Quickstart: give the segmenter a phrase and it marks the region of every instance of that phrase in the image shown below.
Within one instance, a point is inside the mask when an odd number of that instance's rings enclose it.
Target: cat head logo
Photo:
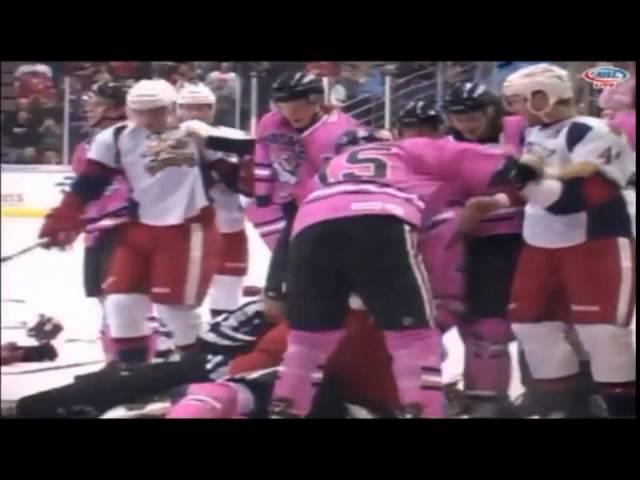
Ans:
[[[582,75],[583,79],[593,84],[594,88],[599,89],[610,88],[630,78],[630,73],[621,68],[610,66],[599,66],[586,70]]]

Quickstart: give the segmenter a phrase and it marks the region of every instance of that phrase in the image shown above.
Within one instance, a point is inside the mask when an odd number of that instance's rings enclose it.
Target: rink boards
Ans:
[[[1,190],[2,194],[1,213],[3,217],[37,218],[45,215],[47,211],[59,203],[62,196],[62,188],[70,183],[73,173],[69,166],[29,165],[1,165]]]

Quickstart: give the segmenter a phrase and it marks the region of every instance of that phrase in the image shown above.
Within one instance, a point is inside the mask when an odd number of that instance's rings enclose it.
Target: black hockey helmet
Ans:
[[[297,100],[306,98],[313,95],[324,96],[324,87],[321,79],[317,76],[309,73],[301,72],[295,73],[286,73],[277,79],[272,86],[271,97],[274,102],[284,102]]]
[[[115,107],[124,107],[126,103],[126,97],[129,87],[125,82],[119,82],[109,81],[95,84],[91,89],[91,94],[109,101]]]
[[[433,104],[425,100],[418,99],[407,104],[401,111],[398,117],[398,125],[401,127],[412,127],[424,125],[438,125],[443,123],[442,117]]]
[[[468,113],[482,111],[487,107],[499,104],[497,96],[490,92],[485,85],[473,82],[461,82],[453,85],[447,92],[440,108],[447,113]]]
[[[338,137],[335,148],[335,153],[337,154],[341,153],[345,149],[369,143],[388,141],[391,140],[390,136],[384,135],[381,131],[365,128],[360,128],[358,129],[348,130]]]

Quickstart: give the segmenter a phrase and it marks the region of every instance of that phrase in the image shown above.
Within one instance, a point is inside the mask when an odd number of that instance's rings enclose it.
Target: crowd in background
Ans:
[[[71,149],[88,136],[82,99],[94,83],[115,80],[134,83],[138,79],[159,76],[167,79],[179,88],[184,82],[204,81],[217,96],[216,124],[248,129],[250,121],[250,80],[253,75],[258,78],[258,115],[264,114],[270,107],[269,92],[272,82],[284,72],[303,69],[330,79],[329,101],[366,124],[381,126],[384,116],[385,74],[393,75],[395,88],[392,115],[403,104],[418,97],[430,97],[435,102],[438,94],[450,84],[459,81],[483,81],[498,94],[504,78],[518,69],[535,62],[400,62],[393,64],[377,62],[83,62],[50,62],[20,65],[14,72],[15,109],[2,111],[2,163],[29,164],[64,164],[63,154],[65,78],[68,78],[69,102],[69,144]],[[581,113],[600,115],[602,109],[597,100],[598,96],[586,82],[576,82]],[[631,70],[632,80],[620,85],[633,90],[633,108],[635,108],[635,62],[625,62],[624,68]],[[592,64],[571,62],[573,72],[577,77]],[[609,102],[615,108],[631,108],[628,102]],[[612,89],[603,95],[608,98],[618,97]]]

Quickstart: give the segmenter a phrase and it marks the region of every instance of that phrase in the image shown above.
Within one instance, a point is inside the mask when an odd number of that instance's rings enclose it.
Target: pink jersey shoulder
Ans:
[[[466,144],[457,142],[453,142],[447,138],[436,139],[428,138],[410,138],[396,143],[405,152],[404,159],[412,169],[420,171],[428,170],[437,173],[452,157],[454,152]]]
[[[339,110],[333,110],[328,113],[329,120],[334,123],[338,126],[345,129],[352,129],[357,128],[361,125],[359,122],[349,115]]]
[[[74,173],[78,176],[86,167],[87,161],[88,145],[86,141],[84,141],[77,145],[73,152],[72,157],[71,166]]]
[[[276,111],[271,111],[262,116],[259,121],[257,127],[257,133],[258,137],[268,133],[272,130],[282,128],[287,126],[286,122],[284,118],[280,112]]]
[[[615,113],[613,117],[609,122],[611,126],[622,131],[625,135],[634,152],[636,149],[636,110],[626,110],[624,111]]]
[[[503,124],[502,139],[501,143],[511,147],[514,149],[514,154],[518,155],[521,153],[523,145],[523,138],[524,132],[527,127],[527,123],[524,117],[514,115],[512,116],[503,117]]]

